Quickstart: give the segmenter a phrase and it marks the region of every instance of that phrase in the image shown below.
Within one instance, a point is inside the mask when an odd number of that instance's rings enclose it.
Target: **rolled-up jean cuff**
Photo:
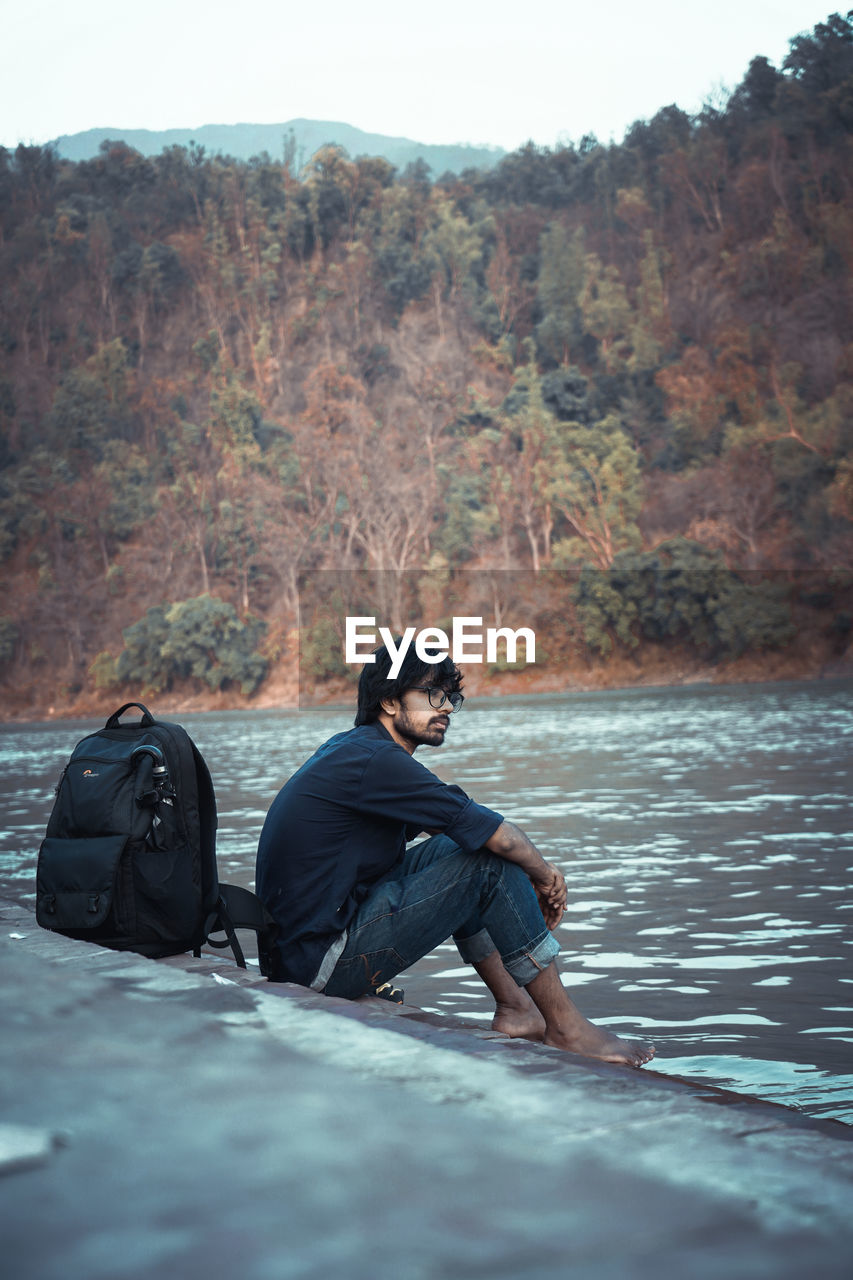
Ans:
[[[504,966],[518,986],[526,986],[553,961],[559,953],[559,945],[551,932],[545,932],[531,947],[508,956],[502,957]]]
[[[483,929],[477,933],[466,938],[453,937],[462,960],[469,964],[475,965],[483,961],[497,949],[487,930]]]

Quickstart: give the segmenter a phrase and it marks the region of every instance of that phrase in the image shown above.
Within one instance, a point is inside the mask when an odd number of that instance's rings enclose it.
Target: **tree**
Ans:
[[[697,502],[697,508],[687,536],[727,552],[727,561],[735,566],[741,561],[745,569],[756,569],[762,564],[761,537],[772,525],[780,511],[780,497],[766,451],[733,449],[727,452],[718,467],[706,473],[703,491]]]
[[[764,121],[773,113],[777,91],[785,78],[763,55],[752,59],[743,80],[733,93],[728,104],[726,114],[733,120],[737,121],[740,129],[746,131],[750,124]]]
[[[512,539],[518,531],[526,541],[531,566],[536,573],[551,560],[551,541],[555,518],[550,482],[559,454],[557,421],[544,404],[541,383],[533,360],[516,374],[516,381],[502,412],[496,415],[491,426],[478,434],[473,449],[487,477],[489,496],[496,510],[503,537],[505,569],[517,563],[512,547]]]
[[[518,265],[510,249],[506,230],[500,221],[495,220],[495,243],[489,261],[486,273],[486,280],[498,312],[501,334],[510,334],[513,330],[516,319],[524,302],[523,288],[519,273]]]
[[[11,618],[4,616],[0,616],[0,668],[8,666],[14,658],[20,638],[19,628]]]
[[[209,428],[181,420],[175,425],[169,444],[167,459],[171,481],[161,489],[158,516],[158,543],[169,548],[166,571],[170,575],[174,553],[189,552],[197,565],[203,593],[209,593],[211,586],[211,565],[215,555],[215,519],[219,497],[218,474],[223,458],[211,437]]]
[[[853,80],[853,20],[850,12],[845,16],[836,13],[814,27],[813,33],[797,35],[790,43],[790,51],[783,64],[783,70],[788,74],[776,100],[790,130],[807,127],[819,141],[826,143],[835,136],[848,135],[853,124],[853,102],[850,91]]]
[[[408,304],[421,298],[427,292],[437,266],[436,254],[426,244],[430,209],[429,190],[416,183],[396,187],[384,191],[379,221],[373,232],[374,268],[376,278],[384,289],[392,308],[392,314],[398,318]]]
[[[57,389],[46,423],[49,443],[60,453],[73,459],[76,469],[99,459],[108,440],[129,439],[132,433],[132,418],[129,397],[131,378],[127,363],[127,352],[122,340],[116,339],[102,347],[81,366],[67,374]]]
[[[845,460],[838,464],[833,482],[830,489],[829,498],[830,511],[853,525],[853,462]]]
[[[584,288],[586,272],[583,228],[578,228],[570,237],[565,226],[559,222],[551,222],[541,238],[537,296],[542,316],[536,330],[537,343],[544,356],[556,365],[569,364],[572,350],[578,343],[582,334],[580,300]]]
[[[576,564],[590,558],[601,570],[609,568],[617,552],[640,544],[640,536],[636,521],[642,505],[642,479],[638,455],[619,418],[611,415],[588,427],[570,423],[558,427],[559,458],[552,471],[547,493],[555,511],[562,515],[569,531],[554,547],[556,564]]]
[[[584,329],[597,339],[604,368],[610,373],[623,369],[630,354],[630,335],[634,313],[618,268],[612,264],[605,267],[597,255],[589,254],[586,260],[586,274],[581,303]]]
[[[637,317],[631,332],[632,353],[628,363],[633,373],[656,369],[660,366],[664,350],[670,338],[670,329],[667,293],[664,276],[666,261],[666,255],[655,242],[651,231],[645,231],[643,239],[645,253],[639,265],[640,281],[637,291]]]
[[[345,149],[334,145],[321,147],[306,167],[305,176],[314,228],[314,239],[324,250],[329,248],[339,229],[346,224],[352,224],[351,206],[354,174]]]
[[[424,253],[436,259],[437,267],[434,279],[434,294],[439,335],[443,340],[444,334],[441,298],[445,292],[452,306],[465,281],[471,277],[482,263],[483,251],[482,241],[476,229],[463,217],[456,213],[449,200],[439,199],[435,204],[435,221],[424,241]]]

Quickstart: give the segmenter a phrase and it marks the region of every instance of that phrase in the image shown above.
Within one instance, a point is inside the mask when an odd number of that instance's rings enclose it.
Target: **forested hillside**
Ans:
[[[713,661],[784,646],[805,626],[831,654],[844,652],[853,620],[853,12],[794,40],[781,69],[757,57],[732,96],[691,118],[674,106],[632,126],[621,145],[527,146],[488,171],[442,176],[324,147],[298,175],[265,154],[247,163],[176,146],[150,159],[121,144],[105,145],[96,159],[72,164],[46,146],[0,151],[0,546],[4,575],[0,651],[7,706],[68,702],[95,689],[226,688],[250,695],[294,664],[297,633],[311,679],[341,671],[343,613],[377,613],[379,621],[441,624],[453,613],[481,614],[488,624],[537,625],[544,664],[596,661],[666,640]]]

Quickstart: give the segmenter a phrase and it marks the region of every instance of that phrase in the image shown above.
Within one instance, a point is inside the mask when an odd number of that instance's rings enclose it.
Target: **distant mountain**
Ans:
[[[198,128],[179,128],[157,131],[142,129],[99,128],[60,137],[54,142],[61,157],[75,161],[95,158],[103,141],[122,141],[145,156],[156,155],[169,146],[187,146],[193,141],[209,154],[219,153],[244,161],[265,152],[275,159],[290,157],[297,172],[324,144],[341,145],[352,158],[365,155],[383,157],[401,171],[410,163],[421,159],[429,166],[435,178],[448,172],[459,173],[468,168],[490,168],[506,154],[501,148],[463,144],[446,145],[424,144],[405,138],[368,133],[345,123],[296,119],[280,124],[204,125]]]

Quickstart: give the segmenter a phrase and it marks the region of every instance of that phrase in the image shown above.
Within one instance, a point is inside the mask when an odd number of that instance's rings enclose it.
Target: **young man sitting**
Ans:
[[[259,841],[256,890],[280,927],[275,977],[336,996],[355,998],[387,983],[452,935],[463,959],[475,968],[496,1000],[493,1028],[510,1036],[528,1037],[578,1054],[639,1067],[654,1057],[652,1046],[618,1038],[581,1015],[562,984],[555,960],[560,948],[552,934],[565,910],[567,890],[563,874],[543,857],[519,827],[440,779],[413,758],[418,745],[442,745],[453,713],[462,705],[461,674],[450,658],[430,665],[409,650],[396,679],[390,679],[391,657],[383,646],[360,675],[355,728],[332,737],[289,779],[272,804]],[[407,843],[426,831],[430,838],[407,847]]]

